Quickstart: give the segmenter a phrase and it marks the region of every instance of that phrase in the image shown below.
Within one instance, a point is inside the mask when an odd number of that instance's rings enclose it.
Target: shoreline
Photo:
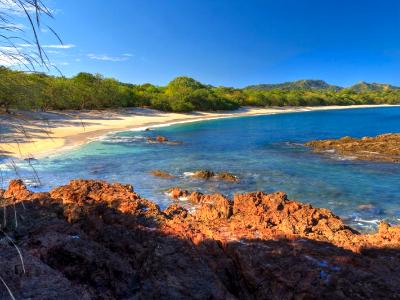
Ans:
[[[102,111],[76,111],[60,112],[56,111],[46,112],[17,112],[24,118],[30,119],[23,132],[18,131],[18,123],[6,124],[11,132],[0,143],[0,155],[4,157],[12,157],[17,159],[40,158],[71,150],[109,134],[125,131],[140,131],[149,128],[165,127],[173,125],[218,119],[278,114],[329,110],[388,107],[396,107],[400,105],[352,105],[348,106],[327,106],[305,107],[268,107],[264,108],[252,107],[243,107],[234,111],[179,113],[162,112],[157,110],[140,108]]]

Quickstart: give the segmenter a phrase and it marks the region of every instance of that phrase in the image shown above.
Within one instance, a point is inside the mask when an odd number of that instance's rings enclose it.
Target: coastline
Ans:
[[[264,108],[252,107],[243,107],[234,111],[179,113],[162,112],[157,110],[140,108],[102,111],[42,112],[33,113],[25,112],[18,112],[25,123],[23,131],[19,129],[20,125],[19,118],[6,124],[10,132],[0,142],[1,155],[18,159],[39,158],[70,150],[107,134],[129,130],[143,130],[147,128],[168,126],[183,123],[188,123],[216,119],[288,113],[359,108],[394,107],[399,105],[352,105],[350,106],[328,106],[306,107],[268,107]]]

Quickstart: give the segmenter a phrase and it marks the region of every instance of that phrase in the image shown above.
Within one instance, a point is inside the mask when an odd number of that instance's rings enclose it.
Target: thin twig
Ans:
[[[25,265],[24,262],[22,254],[20,250],[13,240],[2,230],[0,230],[0,231],[13,245],[18,253],[19,256],[21,261],[22,267],[24,274],[26,273]]]
[[[16,299],[13,294],[11,290],[6,283],[2,277],[0,275],[0,280],[6,288],[12,300],[16,300]]]

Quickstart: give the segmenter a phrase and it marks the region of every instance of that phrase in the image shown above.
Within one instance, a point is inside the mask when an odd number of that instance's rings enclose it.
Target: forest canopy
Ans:
[[[111,108],[136,107],[148,107],[165,111],[186,112],[193,111],[232,110],[244,106],[303,106],[336,105],[379,104],[400,104],[400,89],[393,89],[355,90],[350,88],[337,90],[333,89],[282,89],[276,88],[263,90],[250,87],[241,89],[228,87],[206,85],[188,77],[178,77],[169,82],[167,86],[157,86],[149,83],[140,85],[121,82],[112,78],[106,78],[99,74],[80,73],[71,78],[60,76],[52,76],[41,73],[30,73],[12,70],[5,67],[0,67],[0,106],[3,111],[7,111],[11,109],[56,110],[106,109]]]

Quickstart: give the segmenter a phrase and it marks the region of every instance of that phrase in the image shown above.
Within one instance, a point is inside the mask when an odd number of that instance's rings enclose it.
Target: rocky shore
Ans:
[[[310,141],[304,145],[312,147],[316,153],[332,153],[344,156],[349,156],[353,158],[361,160],[382,161],[400,163],[400,134],[390,133],[376,136],[377,137],[364,137],[360,139],[349,137],[345,137],[338,139]]]
[[[361,234],[349,227],[329,210],[289,200],[283,192],[268,194],[260,192],[236,195],[232,200],[220,194],[206,195],[196,192],[182,191],[195,208],[189,210],[176,203],[162,211],[154,202],[141,198],[130,185],[112,184],[103,181],[75,180],[48,193],[35,193],[28,191],[21,181],[14,180],[6,191],[0,190],[0,202],[4,207],[0,212],[0,277],[0,299],[8,299],[10,292],[18,299],[255,299],[400,299],[400,228],[382,222],[376,234]]]

